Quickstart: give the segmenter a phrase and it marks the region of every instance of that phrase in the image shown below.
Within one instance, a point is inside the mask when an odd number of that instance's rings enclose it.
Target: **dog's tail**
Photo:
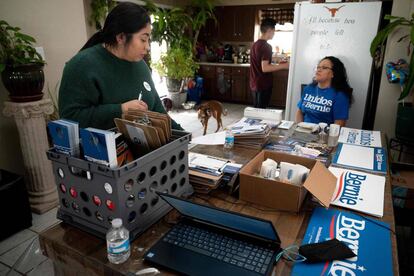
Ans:
[[[224,109],[223,113],[221,113],[225,116],[228,114],[227,109]]]

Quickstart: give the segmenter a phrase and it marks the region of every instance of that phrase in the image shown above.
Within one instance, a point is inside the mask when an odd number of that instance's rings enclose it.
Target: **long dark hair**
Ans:
[[[329,60],[332,64],[333,77],[331,83],[331,87],[338,91],[344,92],[348,97],[350,104],[353,102],[353,98],[352,94],[353,92],[353,88],[351,88],[348,82],[348,78],[346,70],[344,65],[341,61],[341,60],[333,56],[326,56],[319,61],[319,63],[324,60]],[[314,80],[313,85],[317,85],[316,80],[315,82]]]
[[[148,24],[150,24],[150,18],[145,9],[139,5],[129,2],[121,2],[110,12],[106,18],[103,29],[95,33],[86,43],[81,49],[80,51],[84,50],[97,44],[104,43],[111,46],[115,46],[117,44],[116,37],[119,33],[124,33],[126,37],[126,45],[130,42],[133,33],[137,32],[143,28]]]

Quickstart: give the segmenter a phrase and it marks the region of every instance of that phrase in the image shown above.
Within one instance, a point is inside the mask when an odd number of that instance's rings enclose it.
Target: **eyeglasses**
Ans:
[[[317,65],[316,70],[329,70],[327,69],[332,70],[334,70],[332,68],[324,66],[318,66]]]

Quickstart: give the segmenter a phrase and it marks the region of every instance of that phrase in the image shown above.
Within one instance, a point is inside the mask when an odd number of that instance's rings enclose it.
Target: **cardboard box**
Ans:
[[[336,177],[321,163],[315,160],[279,152],[267,151],[262,151],[257,155],[247,164],[240,170],[240,199],[257,204],[276,209],[281,210],[298,212],[299,211],[308,191],[312,193],[321,203],[324,207],[329,207],[332,197],[336,187]],[[296,164],[300,164],[310,169],[310,173],[304,184],[301,186],[275,180],[267,179],[258,176],[263,161],[268,158],[272,159],[279,163],[282,161]]]

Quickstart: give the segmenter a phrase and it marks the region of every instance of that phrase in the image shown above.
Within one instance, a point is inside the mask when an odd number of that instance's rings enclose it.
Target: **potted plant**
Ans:
[[[92,0],[90,4],[91,10],[90,16],[89,19],[89,23],[91,26],[95,25],[96,30],[101,30],[106,17],[111,10],[116,6],[116,1],[112,0]]]
[[[166,77],[168,91],[170,92],[170,96],[173,101],[174,107],[181,107],[181,105],[186,99],[186,93],[182,93],[185,82],[189,79],[193,78],[196,70],[200,67],[194,60],[192,54],[192,50],[178,47],[170,47],[165,54],[161,55],[160,60],[154,63],[152,63],[152,67],[157,70],[160,76]]]
[[[414,82],[414,55],[412,47],[414,44],[414,12],[410,19],[388,15],[383,18],[390,21],[382,30],[380,30],[373,40],[370,48],[371,56],[374,57],[378,54],[378,49],[383,50],[383,46],[389,35],[393,34],[395,30],[406,27],[406,34],[399,38],[398,42],[408,42],[408,47],[410,59],[409,64],[409,73],[398,100],[398,107],[395,134],[399,140],[410,143],[414,143],[414,97],[412,98],[412,102],[410,103],[405,102],[404,99],[409,95],[413,88]]]
[[[194,77],[195,72],[199,67],[199,65],[195,63],[191,52],[187,49],[177,47],[173,47],[168,49],[166,53],[161,55],[160,60],[152,64],[153,68],[157,70],[161,76],[167,77],[170,81],[171,86],[171,91],[179,92],[182,87],[182,80]]]
[[[0,70],[4,86],[9,92],[9,96],[12,101],[21,102],[40,100],[43,96],[42,90],[44,85],[44,76],[43,67],[45,63],[42,57],[35,49],[32,44],[36,42],[34,38],[20,32],[20,28],[10,26],[5,20],[0,20]]]
[[[155,21],[152,24],[152,40],[159,43],[166,42],[167,48],[167,52],[163,55],[159,61],[154,63],[153,67],[159,72],[161,76],[165,76],[167,80],[167,87],[170,92],[182,90],[184,79],[194,77],[195,70],[198,69],[198,65],[195,63],[193,54],[200,28],[205,25],[206,21],[213,16],[213,0],[193,0],[191,6],[183,9],[179,8],[165,9],[157,7],[152,1],[146,1],[146,7],[153,16]]]

